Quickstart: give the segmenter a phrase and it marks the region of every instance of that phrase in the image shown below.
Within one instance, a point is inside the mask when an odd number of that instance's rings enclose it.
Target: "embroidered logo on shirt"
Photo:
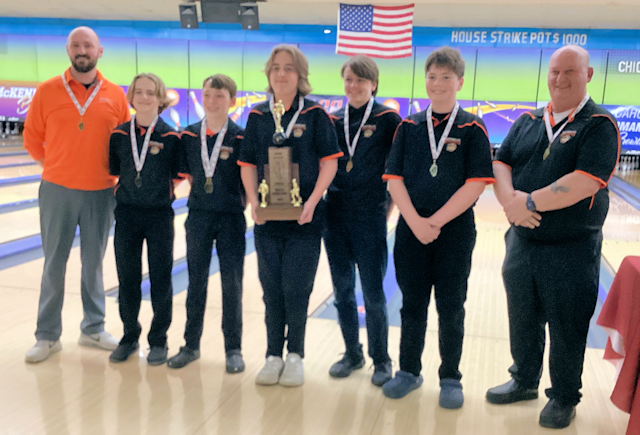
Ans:
[[[462,140],[455,138],[448,138],[445,140],[446,146],[446,150],[449,152],[454,152],[457,148],[458,144],[459,146]]]
[[[303,134],[303,133],[306,129],[306,125],[304,124],[295,124],[293,128],[293,134],[295,138],[300,138]]]
[[[230,156],[231,153],[233,153],[233,148],[229,147],[222,146],[221,149],[220,156],[219,156],[221,160],[227,160]]]
[[[376,129],[376,126],[374,125],[364,125],[362,128],[363,132],[363,136],[366,138],[370,138],[373,134],[373,133]]]
[[[569,141],[572,137],[576,135],[576,131],[565,131],[561,134],[560,139],[560,143],[564,144],[565,143]]]
[[[157,155],[164,146],[162,143],[153,141],[150,141],[149,144],[149,152],[153,155]]]

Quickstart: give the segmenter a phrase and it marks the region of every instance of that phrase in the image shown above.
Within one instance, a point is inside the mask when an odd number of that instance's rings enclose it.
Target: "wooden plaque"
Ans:
[[[268,205],[265,207],[258,207],[256,214],[259,219],[267,221],[280,221],[299,220],[303,207],[294,207],[291,202],[292,179],[296,179],[300,185],[298,164],[291,164],[291,149],[288,147],[270,147],[268,151],[269,163],[264,166],[264,177],[269,187],[269,192],[267,195],[267,201]]]

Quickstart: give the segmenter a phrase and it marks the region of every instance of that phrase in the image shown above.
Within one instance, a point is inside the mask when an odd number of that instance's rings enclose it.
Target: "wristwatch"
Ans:
[[[532,212],[536,212],[536,206],[532,198],[532,194],[530,192],[527,196],[526,202],[526,206],[528,210]]]

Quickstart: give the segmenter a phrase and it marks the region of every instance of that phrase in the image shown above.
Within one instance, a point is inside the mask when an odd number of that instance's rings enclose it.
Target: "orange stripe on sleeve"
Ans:
[[[322,162],[330,160],[333,160],[343,156],[345,154],[342,152],[341,152],[321,158],[320,161]]]
[[[382,179],[386,181],[393,180],[403,180],[403,177],[401,176],[390,174],[384,174],[382,177]]]
[[[237,135],[236,138],[239,139],[244,139],[244,136],[240,135]]]
[[[607,186],[607,182],[606,182],[599,178],[587,172],[580,170],[576,170],[573,172],[578,173],[584,175],[597,182],[600,184],[600,188],[603,188]]]
[[[252,109],[249,113],[249,114],[254,113],[259,114],[257,115],[262,115],[263,113],[255,109]]]
[[[594,194],[591,199],[590,206],[589,205],[589,210],[591,210],[594,202],[595,196]]]
[[[480,127],[487,137],[488,139],[489,137],[488,133],[486,130],[481,124],[474,120],[473,122],[457,126],[459,127],[457,128],[463,128],[467,126],[478,125],[476,126]]]
[[[244,167],[249,167],[256,168],[256,165],[249,163],[238,160],[237,163],[239,166]]]
[[[465,181],[465,183],[474,182],[485,182],[487,186],[488,185],[495,183],[495,178],[491,177],[488,177],[484,178],[470,178]]]
[[[503,162],[498,160],[495,160],[491,163],[496,164],[500,164],[505,166],[511,170],[513,168],[507,164]]]
[[[126,136],[130,135],[128,134],[130,133],[127,133],[121,130],[117,129],[116,129],[111,133],[117,133],[122,134]]]
[[[183,135],[186,134],[193,137],[198,137],[198,134],[185,130],[182,133]]]

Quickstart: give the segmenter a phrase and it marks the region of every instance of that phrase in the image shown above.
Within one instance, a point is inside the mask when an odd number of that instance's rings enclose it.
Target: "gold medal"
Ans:
[[[225,160],[227,160],[229,157],[229,152],[225,151],[222,151],[220,155],[220,159]]]
[[[551,148],[551,144],[549,144],[549,145],[545,150],[543,154],[543,160],[547,160],[545,159],[549,156]]]
[[[207,177],[204,187],[204,189],[207,194],[211,194],[213,191],[213,186],[212,177]]]
[[[353,163],[352,158],[350,158],[346,166],[346,171],[349,172],[353,169]]]
[[[83,131],[84,127],[84,124],[82,119],[81,119],[79,124],[78,127],[80,131]]]
[[[430,174],[432,177],[436,177],[436,176],[438,172],[438,167],[436,163],[436,160],[434,160],[429,170]]]
[[[142,182],[140,174],[140,172],[137,172],[137,175],[135,180],[135,184],[137,188],[140,188],[142,186]]]

